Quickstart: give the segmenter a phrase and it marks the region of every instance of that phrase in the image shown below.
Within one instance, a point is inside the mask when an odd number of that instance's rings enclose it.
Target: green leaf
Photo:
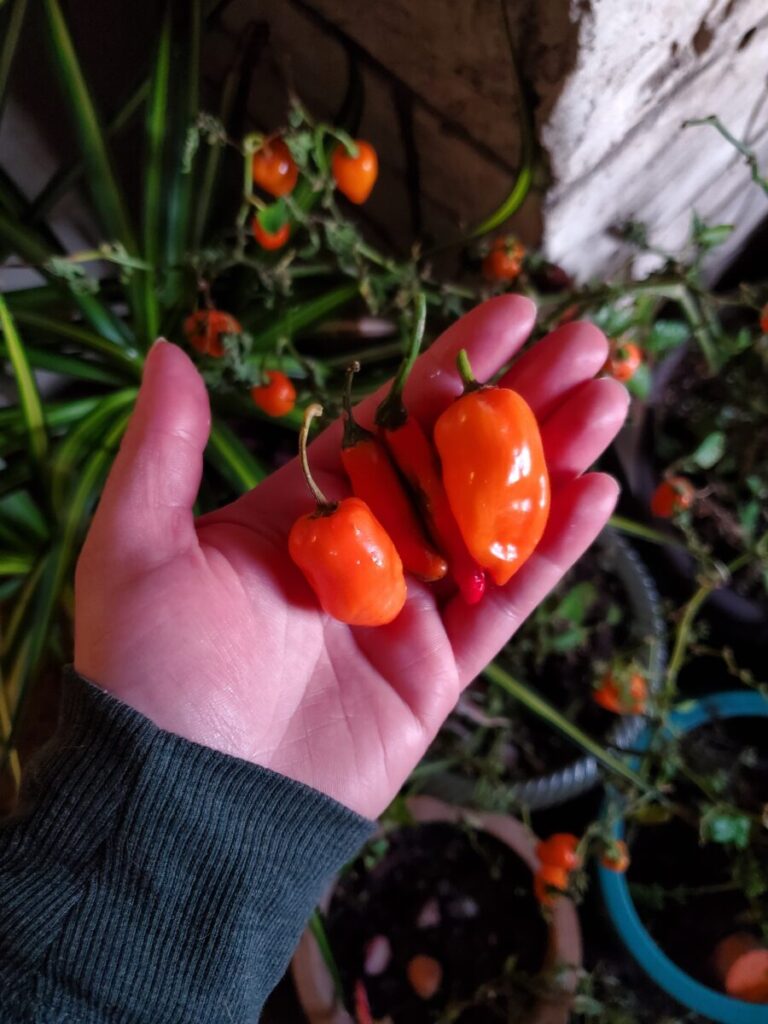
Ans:
[[[579,625],[583,623],[588,613],[594,605],[597,598],[597,590],[594,584],[588,581],[584,581],[573,586],[560,601],[554,610],[553,617],[566,620]]]
[[[8,80],[13,62],[16,54],[26,12],[28,0],[11,0],[3,15],[2,28],[2,47],[0,51],[0,116],[1,116],[7,91]]]
[[[703,248],[710,249],[718,246],[726,242],[734,230],[734,225],[725,224],[719,225],[707,225],[696,217],[694,219],[694,239],[697,244]]]
[[[218,422],[213,425],[206,454],[208,460],[238,493],[244,493],[256,487],[268,473],[231,430],[225,424]]]
[[[15,326],[13,319],[2,295],[0,295],[0,323],[8,355],[13,371],[26,427],[29,451],[38,468],[42,471],[48,443],[42,406],[36,382],[30,366],[24,346]]]
[[[131,336],[127,326],[117,317],[96,296],[71,291],[64,283],[57,280],[45,268],[53,254],[46,246],[41,243],[34,231],[0,211],[0,239],[7,244],[12,251],[37,268],[56,283],[65,295],[69,292],[85,318],[95,330],[115,343],[120,344],[130,340]],[[50,297],[43,289],[27,290],[27,302],[38,291],[46,300]],[[18,302],[22,300],[16,295],[13,301]]]
[[[587,637],[587,633],[585,629],[578,626],[570,628],[564,632],[556,634],[549,642],[550,649],[554,652],[563,654],[575,650],[584,645]]]
[[[30,571],[34,563],[33,557],[29,554],[21,553],[0,552],[0,576],[25,575]]]
[[[725,453],[726,439],[725,434],[721,431],[713,431],[704,439],[693,453],[691,457],[692,461],[698,466],[703,469],[710,469],[715,466]]]
[[[289,220],[289,212],[288,207],[284,199],[281,198],[258,211],[257,218],[259,223],[264,230],[269,234],[274,234],[280,230]]]
[[[114,421],[116,414],[123,414],[133,406],[137,392],[137,388],[127,388],[113,393],[101,400],[92,411],[79,422],[58,448],[51,462],[52,503],[54,508],[64,512],[67,506],[67,495],[80,473],[80,465],[100,444],[107,426]]]
[[[646,399],[650,394],[652,383],[652,378],[651,371],[647,363],[643,362],[637,368],[634,374],[630,380],[626,382],[627,389],[633,396],[642,400]]]
[[[154,338],[158,333],[160,317],[157,296],[156,270],[160,263],[162,249],[161,228],[164,211],[163,179],[165,144],[168,128],[168,93],[170,72],[171,23],[171,5],[167,4],[159,38],[149,96],[146,121],[147,151],[145,178],[143,233],[144,256],[155,269],[144,276],[144,284],[147,330],[149,338]]]
[[[700,818],[700,834],[702,841],[734,846],[739,849],[746,849],[749,845],[751,830],[751,822],[749,817],[717,806],[710,806]]]
[[[660,318],[656,320],[650,330],[645,345],[646,349],[655,355],[660,356],[685,343],[690,336],[690,328],[687,322]]]
[[[66,97],[86,167],[89,186],[105,232],[114,240],[119,240],[130,254],[137,255],[138,251],[134,234],[110,155],[107,148],[105,134],[84,77],[58,0],[42,0],[55,64]],[[138,280],[133,279],[129,290],[133,312],[139,323],[139,331],[143,329],[143,314],[142,295]]]
[[[69,322],[63,318],[53,318],[34,311],[22,308],[14,310],[14,318],[19,324],[32,329],[29,333],[37,339],[41,334],[45,338],[50,335],[67,340],[107,358],[111,364],[120,368],[133,378],[140,376],[143,362],[137,351],[126,347],[85,328]]]
[[[276,342],[282,338],[292,338],[301,331],[323,320],[331,313],[344,306],[359,294],[358,282],[349,282],[315,298],[289,308],[281,317],[271,317],[268,327],[253,332],[253,351],[260,352],[274,349]]]

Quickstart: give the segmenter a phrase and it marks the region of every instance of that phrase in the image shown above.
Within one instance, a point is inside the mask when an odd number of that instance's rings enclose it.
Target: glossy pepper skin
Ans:
[[[375,435],[356,424],[352,416],[348,389],[354,367],[348,375],[347,395],[345,401],[346,417],[341,456],[343,465],[351,483],[354,494],[366,503],[391,537],[407,571],[428,583],[444,578],[447,571],[447,561],[430,545],[401,480],[390,459],[385,446]]]
[[[290,237],[291,231],[290,223],[283,224],[277,231],[270,233],[262,226],[257,217],[254,217],[252,223],[252,233],[258,245],[266,251],[275,251],[285,246]]]
[[[281,197],[292,192],[298,180],[298,168],[285,142],[279,138],[267,139],[261,148],[254,153],[252,164],[253,181],[263,190],[276,197]]]
[[[310,405],[307,410],[300,438],[300,455],[306,478],[318,504],[315,511],[299,518],[290,531],[288,543],[291,558],[302,571],[325,611],[340,622],[357,626],[381,626],[393,621],[402,609],[406,598],[406,585],[401,560],[390,537],[365,502],[353,496],[335,504],[328,501],[312,480],[306,453],[307,436],[312,419],[323,411],[319,405]]]
[[[376,423],[394,462],[415,495],[431,536],[448,561],[448,571],[467,604],[476,604],[485,592],[485,572],[470,555],[451,511],[441,477],[438,459],[430,441],[419,422],[409,415],[402,398],[403,388],[420,348],[424,330],[426,311],[424,296],[420,295],[417,303],[416,324],[409,354],[403,362],[390,391],[377,410]]]
[[[331,168],[333,177],[340,192],[353,203],[359,205],[367,200],[374,186],[378,176],[378,159],[376,151],[370,143],[359,139],[354,142],[357,150],[353,157],[342,143],[336,146],[331,157]]]
[[[281,417],[292,411],[296,402],[296,391],[292,381],[286,374],[278,370],[267,370],[264,375],[267,381],[265,384],[256,386],[251,389],[251,396],[255,405],[268,415],[274,417]]]
[[[458,362],[468,390],[441,414],[435,426],[434,437],[442,467],[443,481],[450,506],[470,553],[490,574],[497,585],[505,585],[531,555],[543,535],[550,509],[550,486],[540,432],[534,414],[521,396],[508,388],[478,386],[473,380],[464,352]]]

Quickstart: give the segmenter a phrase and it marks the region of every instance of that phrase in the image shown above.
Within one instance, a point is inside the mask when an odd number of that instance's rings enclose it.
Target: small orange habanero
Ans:
[[[486,568],[498,586],[505,585],[531,555],[543,535],[550,509],[550,485],[540,432],[535,416],[522,396],[508,388],[479,385],[472,375],[466,352],[462,350],[457,361],[466,391],[442,413],[435,426],[434,439],[442,464],[443,480],[451,509],[470,552],[479,565]]]

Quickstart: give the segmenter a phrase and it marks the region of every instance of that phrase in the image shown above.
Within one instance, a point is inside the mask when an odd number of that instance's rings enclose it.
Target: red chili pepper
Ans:
[[[430,544],[419,522],[410,500],[384,446],[375,435],[359,426],[352,416],[350,391],[353,374],[360,368],[358,363],[348,370],[345,398],[346,415],[341,457],[355,495],[365,501],[390,535],[406,569],[417,577],[430,582],[443,578],[447,571],[446,561]]]
[[[393,460],[415,494],[431,535],[447,558],[449,571],[467,604],[476,604],[485,592],[485,572],[471,556],[451,511],[441,477],[439,463],[435,452],[420,423],[408,413],[403,401],[403,390],[421,345],[425,322],[425,302],[422,294],[419,301],[411,349],[400,368],[389,393],[377,410],[376,423],[381,431]]]
[[[193,313],[184,320],[183,329],[186,337],[190,344],[199,352],[214,357],[220,357],[224,355],[223,334],[242,334],[242,327],[235,317],[223,311],[214,309],[202,309]]]
[[[255,239],[262,248],[267,251],[273,251],[282,248],[287,242],[290,236],[291,230],[290,223],[286,222],[276,232],[269,232],[262,226],[257,217],[254,217],[252,221],[252,232]]]
[[[479,385],[472,375],[466,352],[462,349],[458,361],[459,371],[465,383],[465,393],[448,407],[436,421],[434,436],[442,467],[443,481],[450,506],[470,553],[489,572],[498,585],[505,585],[531,555],[542,537],[549,516],[550,500],[549,480],[540,432],[534,415],[522,396],[507,388]]]
[[[577,852],[579,841],[574,834],[561,833],[552,835],[537,844],[535,853],[542,864],[548,864],[569,871],[577,869],[580,865],[581,860]]]
[[[293,191],[298,179],[298,168],[285,142],[281,138],[266,139],[261,149],[254,153],[252,164],[252,173],[254,182],[265,191],[276,197],[284,196]]]
[[[268,415],[274,417],[281,417],[292,411],[296,402],[296,390],[291,380],[282,371],[270,370],[264,374],[267,380],[266,384],[253,387],[250,392],[255,405]]]
[[[759,321],[760,329],[763,334],[768,334],[768,302],[762,309],[760,315]]]
[[[485,257],[482,266],[483,273],[487,280],[494,282],[512,282],[519,276],[522,270],[525,253],[525,248],[520,242],[508,237],[502,237],[495,240],[491,249]]]
[[[391,622],[401,611],[406,599],[406,586],[401,560],[391,539],[365,502],[357,498],[348,498],[338,502],[329,502],[312,478],[307,457],[307,437],[312,419],[322,414],[322,407],[314,403],[307,408],[299,440],[300,456],[305,477],[317,503],[316,511],[298,518],[289,533],[289,551],[292,559],[303,572],[324,610],[339,621],[356,626],[379,626]]]
[[[558,898],[568,890],[568,874],[566,869],[552,865],[542,864],[537,870],[534,876],[534,893],[541,906],[552,906]]]
[[[331,159],[332,174],[339,190],[353,203],[362,204],[367,200],[375,184],[378,174],[378,159],[375,149],[370,143],[359,139],[354,141],[357,151],[355,156],[350,155],[345,145],[340,144],[334,149]]]
[[[677,513],[688,509],[693,503],[695,496],[695,489],[692,484],[687,478],[680,476],[672,476],[662,481],[657,487],[652,496],[650,505],[653,515],[660,518],[670,518]]]

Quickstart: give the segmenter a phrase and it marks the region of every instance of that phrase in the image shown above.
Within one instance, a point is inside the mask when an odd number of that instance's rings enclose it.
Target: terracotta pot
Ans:
[[[567,1024],[572,999],[582,961],[581,931],[575,908],[570,900],[561,897],[554,905],[549,933],[549,942],[544,969],[562,965],[564,969],[557,974],[561,989],[550,998],[538,1000],[525,1024]],[[302,937],[292,962],[292,972],[299,999],[310,1024],[355,1024],[354,1019],[337,1000],[331,976],[324,962],[317,942],[308,928]],[[465,822],[497,838],[517,854],[534,871],[538,863],[534,851],[537,838],[518,820],[506,815],[482,813],[449,805],[431,797],[421,796],[408,799],[408,807],[415,821],[421,823],[447,822],[452,823]],[[321,904],[323,911],[329,907],[335,887],[334,883]]]

